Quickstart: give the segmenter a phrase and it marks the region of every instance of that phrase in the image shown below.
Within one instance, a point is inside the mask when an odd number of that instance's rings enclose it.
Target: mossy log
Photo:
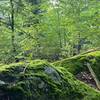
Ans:
[[[80,72],[89,70],[86,63],[88,63],[92,66],[91,67],[96,75],[96,76],[100,82],[100,51],[98,50],[99,51],[94,51],[83,54],[82,54],[69,58],[59,61],[58,61],[54,63],[53,64],[58,67],[59,66],[66,68],[69,72],[75,75],[78,73],[80,73]]]
[[[15,63],[8,65],[0,65],[0,100],[42,100],[99,100],[100,98],[100,92],[97,90],[90,87],[84,83],[76,79],[74,75],[78,72],[82,70],[86,70],[86,67],[83,61],[91,63],[97,67],[93,68],[97,73],[98,79],[100,79],[98,74],[99,62],[97,61],[100,61],[100,52],[96,52],[96,53],[74,57],[69,59],[66,59],[62,61],[57,62],[53,64],[51,64],[46,61],[38,60],[32,61],[28,61],[27,64],[24,62]],[[24,70],[24,74],[23,72]]]

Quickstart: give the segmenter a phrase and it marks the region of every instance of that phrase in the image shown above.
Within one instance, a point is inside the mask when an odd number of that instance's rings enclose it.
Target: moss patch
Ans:
[[[55,66],[48,63],[49,62],[38,60],[34,60],[36,61],[29,61],[25,63],[24,62],[1,66],[0,73],[0,100],[38,100],[99,100],[100,96],[100,92],[96,90],[77,80],[71,73],[66,70],[66,68],[60,67],[55,67]]]
[[[61,66],[65,68],[70,72],[75,75],[78,73],[82,72],[80,71],[84,71],[88,70],[86,64],[87,62],[90,63],[90,64],[94,71],[99,80],[100,80],[100,51],[97,51],[89,53],[81,55],[80,55],[67,59],[65,59],[61,61],[55,62],[54,65],[58,67],[59,66]]]

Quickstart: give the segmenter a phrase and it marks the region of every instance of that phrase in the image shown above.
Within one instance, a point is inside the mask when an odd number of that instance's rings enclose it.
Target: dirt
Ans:
[[[84,82],[90,86],[96,89],[98,89],[94,80],[90,72],[86,71],[79,73],[76,75],[77,80],[78,78],[79,80]]]

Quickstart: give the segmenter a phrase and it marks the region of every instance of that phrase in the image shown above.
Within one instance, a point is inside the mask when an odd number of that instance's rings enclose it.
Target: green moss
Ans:
[[[100,51],[96,51],[94,52],[93,52],[81,55],[75,56],[71,58],[62,60],[63,61],[59,61],[54,63],[53,64],[58,67],[59,66],[66,68],[68,71],[75,75],[76,74],[82,71],[88,70],[86,64],[87,62],[90,63],[90,64],[97,76],[100,81]]]
[[[0,93],[4,95],[0,95],[0,100],[7,100],[9,97],[9,100],[99,100],[100,96],[100,92],[94,89],[93,89],[85,84],[76,79],[71,73],[66,70],[66,68],[62,67],[56,67],[53,65],[48,63],[47,61],[36,60],[34,61],[28,61],[24,63],[24,62],[7,65],[2,66],[3,70],[0,70],[0,80],[6,84],[0,84]],[[22,71],[25,70],[24,72]]]

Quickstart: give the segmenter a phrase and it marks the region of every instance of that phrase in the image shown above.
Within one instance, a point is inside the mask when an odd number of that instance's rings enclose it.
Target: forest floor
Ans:
[[[99,65],[100,61],[100,49],[96,49],[96,50],[89,51],[80,55],[72,57],[72,58],[61,60],[63,61],[59,61],[55,63],[54,64],[54,65],[59,66],[65,67],[68,71],[75,75],[76,78],[81,81],[85,83],[91,87],[93,87],[95,89],[100,90],[97,84],[97,80],[99,85],[99,80],[100,80],[99,76],[100,66],[99,67],[100,63]],[[91,70],[89,68],[90,66],[92,70],[92,73]],[[86,64],[88,63],[89,65]]]
[[[8,100],[8,96],[9,98],[9,100],[66,100],[67,97],[67,100],[100,100],[100,92],[98,88],[100,77],[100,51],[96,51],[94,52],[82,55],[75,56],[70,58],[68,58],[52,63],[48,62],[45,60],[31,60],[27,61],[27,65],[25,61],[21,62],[14,63],[6,65],[7,64],[1,65],[0,66],[0,100]],[[93,71],[90,70],[90,66],[91,68]]]
[[[79,73],[76,75],[76,77],[77,79],[83,82],[92,87],[96,89],[98,89],[96,84],[90,72],[88,71],[84,71]]]

